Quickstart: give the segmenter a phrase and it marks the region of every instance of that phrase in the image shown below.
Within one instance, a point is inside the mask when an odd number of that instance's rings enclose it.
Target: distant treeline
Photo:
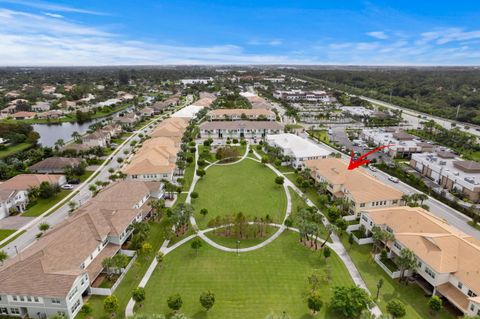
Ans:
[[[379,99],[408,108],[426,113],[469,123],[480,124],[480,70],[472,68],[381,68],[367,69],[300,69],[288,71],[293,75],[299,77],[304,76],[320,80],[327,86],[352,93]],[[460,111],[457,118],[456,113],[460,104]]]

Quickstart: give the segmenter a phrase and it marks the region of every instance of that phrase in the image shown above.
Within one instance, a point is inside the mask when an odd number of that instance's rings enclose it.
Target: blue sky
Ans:
[[[480,60],[480,1],[331,1],[321,0],[299,1],[166,1],[96,0],[68,1],[0,0],[0,65],[93,65],[150,64],[346,64],[369,65],[478,65]]]

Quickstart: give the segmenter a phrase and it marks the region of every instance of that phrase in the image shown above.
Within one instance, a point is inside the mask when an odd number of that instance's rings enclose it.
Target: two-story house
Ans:
[[[385,207],[397,206],[401,205],[403,193],[398,190],[379,181],[364,171],[364,168],[358,168],[354,170],[348,170],[348,164],[341,159],[328,157],[324,159],[310,160],[305,161],[305,166],[310,169],[312,178],[317,182],[326,183],[328,192],[335,198],[345,198],[351,202],[351,212],[354,217],[358,217],[361,211],[367,209]]]
[[[416,267],[410,271],[418,274],[421,278],[416,281],[434,294],[440,295],[457,308],[465,315],[474,316],[480,315],[480,263],[480,241],[462,232],[431,213],[419,207],[392,207],[372,210],[367,210],[362,212],[360,221],[365,227],[368,236],[376,226],[390,232],[394,235],[394,241],[386,244],[389,251],[389,257],[394,263],[403,249],[409,249],[414,253],[416,260]]]

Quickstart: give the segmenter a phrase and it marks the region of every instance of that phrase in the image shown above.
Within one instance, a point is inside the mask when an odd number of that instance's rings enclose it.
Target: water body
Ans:
[[[66,142],[72,139],[72,133],[77,132],[81,134],[85,134],[89,128],[89,126],[95,123],[110,119],[119,113],[131,110],[132,106],[126,109],[118,112],[106,117],[94,119],[90,121],[82,123],[67,122],[54,124],[33,124],[32,127],[40,136],[38,143],[45,147],[54,147],[55,143],[58,139],[62,139]]]

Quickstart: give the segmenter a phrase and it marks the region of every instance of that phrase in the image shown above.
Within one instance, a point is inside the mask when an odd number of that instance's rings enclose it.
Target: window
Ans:
[[[35,302],[39,302],[39,298],[38,297],[34,297],[34,300]]]
[[[395,247],[399,250],[403,249],[402,248],[400,244],[397,244],[399,243],[395,241],[394,243],[394,247]]]
[[[56,298],[52,298],[51,300],[52,304],[60,304],[61,303],[60,299]]]
[[[434,279],[436,275],[435,274],[430,268],[426,267],[425,266],[425,271],[430,277]]]
[[[365,207],[365,203],[361,203],[360,206],[361,207]]]
[[[73,296],[77,293],[78,289],[76,286],[70,293],[68,297],[69,300],[73,298]]]
[[[362,220],[366,221],[367,223],[368,221],[368,220],[366,216],[364,215],[362,215]]]
[[[24,302],[25,301],[24,296],[21,296],[19,297],[20,301]]]
[[[18,297],[16,296],[12,296],[12,300],[15,301],[19,300],[18,299]]]
[[[0,308],[0,314],[8,314],[8,309],[6,308]]]
[[[398,200],[393,200],[392,203],[394,205],[398,203]]]
[[[80,300],[77,300],[73,306],[72,305],[71,312],[74,313],[80,305]]]
[[[421,269],[420,268],[422,267],[422,263],[423,262],[419,261],[417,263],[417,268]]]
[[[32,302],[32,298],[29,296],[26,297],[28,302]]]
[[[463,287],[463,283],[462,282],[458,282],[457,287],[460,289],[464,288]]]
[[[473,292],[474,291],[469,290],[467,294],[469,297],[475,297],[478,295]]]
[[[473,304],[470,306],[470,310],[473,311],[474,311],[474,307],[475,308]]]
[[[12,314],[20,314],[20,312],[18,308],[12,308],[10,309],[11,313]]]
[[[85,263],[82,263],[80,266],[81,269],[85,269]]]
[[[66,313],[63,311],[58,311],[57,313],[59,316],[66,317]]]

